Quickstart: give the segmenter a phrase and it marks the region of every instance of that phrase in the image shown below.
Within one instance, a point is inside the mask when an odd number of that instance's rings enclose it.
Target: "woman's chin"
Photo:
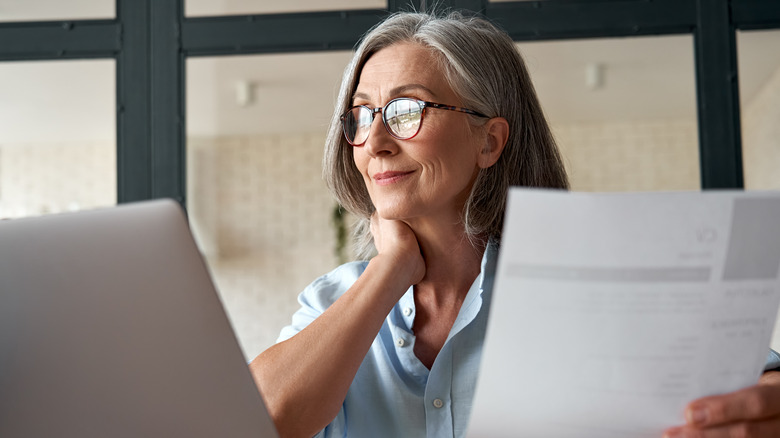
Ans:
[[[403,208],[403,206],[395,205],[376,205],[375,203],[375,208],[376,212],[380,218],[387,220],[403,220],[410,217],[410,213],[407,208]]]

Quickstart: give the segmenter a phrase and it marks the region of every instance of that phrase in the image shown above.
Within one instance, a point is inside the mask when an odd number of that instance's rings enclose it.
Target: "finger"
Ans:
[[[687,406],[685,414],[686,420],[689,425],[701,427],[731,423],[744,420],[751,420],[769,418],[780,414],[780,385],[774,377],[768,380],[762,380],[759,384],[732,393],[698,399]]]
[[[667,438],[765,438],[772,438],[780,436],[780,418],[771,418],[773,419],[760,421],[735,423],[713,427],[714,428],[700,429],[689,426],[680,427],[667,430],[662,437]]]

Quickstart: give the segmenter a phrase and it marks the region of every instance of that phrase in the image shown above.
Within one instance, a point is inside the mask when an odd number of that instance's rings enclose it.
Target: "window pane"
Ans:
[[[28,216],[106,206],[116,204],[116,185],[115,68],[113,60],[86,61],[0,62],[0,218]]]
[[[780,59],[777,55],[777,51],[780,46],[780,30],[763,31],[738,32],[739,79],[741,103],[743,161],[745,189],[780,189],[780,123]]]
[[[337,229],[331,219],[336,205],[321,179],[321,164],[324,141],[341,75],[350,57],[348,52],[272,55],[189,59],[187,65],[187,106],[188,212],[199,246],[206,257],[217,286],[247,359],[251,359],[273,343],[298,307],[296,298],[306,285],[339,264],[335,253]],[[312,65],[317,65],[317,74],[312,74]]]
[[[636,191],[695,190],[700,188],[693,48],[692,38],[688,36],[534,42],[519,44],[544,109],[563,154],[573,191]]]
[[[115,18],[115,0],[26,0],[22,1],[0,1],[0,21],[44,21],[70,19],[108,19]]]
[[[210,0],[185,0],[185,15],[190,16],[256,14],[321,11],[330,10],[381,9],[387,8],[387,0],[332,0],[325,2],[314,0],[290,0],[270,2],[249,2],[236,0],[232,1],[228,0],[217,2]]]

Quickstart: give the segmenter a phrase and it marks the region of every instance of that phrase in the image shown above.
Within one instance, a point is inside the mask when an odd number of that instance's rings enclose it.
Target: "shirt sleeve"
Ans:
[[[345,292],[349,289],[365,269],[367,262],[353,262],[342,265],[330,272],[317,279],[305,288],[298,297],[300,308],[293,314],[291,324],[282,329],[276,343],[287,340],[302,330],[318,317]]]
[[[765,366],[764,371],[776,370],[780,369],[780,354],[774,350],[770,349],[767,357]]]

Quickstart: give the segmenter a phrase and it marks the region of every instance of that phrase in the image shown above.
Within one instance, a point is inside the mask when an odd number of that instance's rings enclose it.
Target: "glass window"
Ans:
[[[78,210],[116,204],[116,154],[115,65],[114,60],[90,60],[86,61],[48,61],[0,63],[0,219]]]
[[[300,12],[367,9],[386,9],[388,0],[331,0],[327,2],[318,2],[310,0],[295,0],[275,1],[253,2],[224,0],[219,2],[211,0],[185,0],[185,15],[192,16],[235,15]]]
[[[562,152],[573,191],[638,191],[695,190],[700,188],[693,47],[692,36],[631,38],[533,42],[518,44],[527,64],[541,102]]]
[[[738,50],[739,81],[741,104],[741,121],[744,179],[746,189],[780,189],[780,127],[780,58],[776,56],[780,41],[780,30],[737,32]]]
[[[26,0],[22,1],[6,1],[0,2],[0,22],[9,21],[45,21],[71,19],[110,19],[115,18],[115,0]]]
[[[188,212],[198,243],[206,258],[246,358],[251,359],[275,342],[281,328],[290,323],[292,314],[299,308],[296,299],[305,286],[340,263],[337,254],[339,225],[332,219],[337,206],[322,181],[321,168],[323,145],[342,73],[351,56],[349,52],[271,55],[190,59],[187,63],[187,138]],[[317,65],[317,74],[312,74],[312,65]]]

